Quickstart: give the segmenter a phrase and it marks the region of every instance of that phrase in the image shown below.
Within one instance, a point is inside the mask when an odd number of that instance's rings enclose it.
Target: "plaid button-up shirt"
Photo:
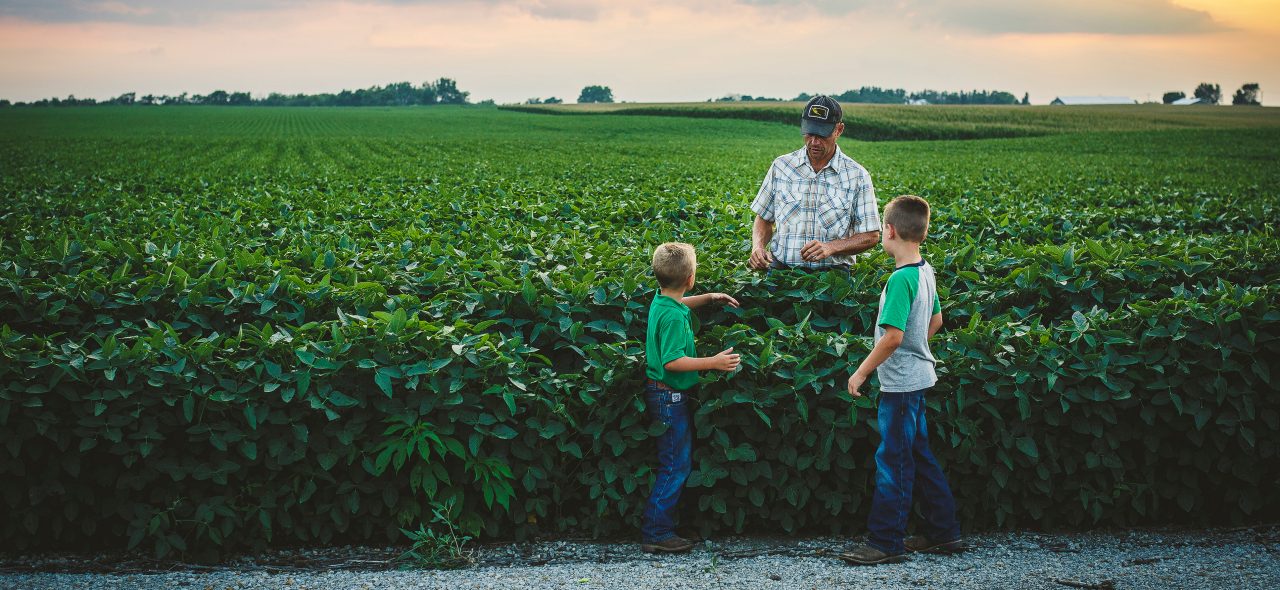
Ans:
[[[837,255],[818,262],[810,262],[802,259],[800,252],[805,244],[814,240],[825,242],[849,237],[854,234],[881,230],[881,224],[875,195],[870,176],[862,166],[844,154],[837,148],[829,164],[818,173],[813,172],[805,148],[778,157],[774,160],[751,207],[752,211],[764,220],[776,224],[769,247],[775,259],[790,266],[814,268],[853,264],[853,255]]]

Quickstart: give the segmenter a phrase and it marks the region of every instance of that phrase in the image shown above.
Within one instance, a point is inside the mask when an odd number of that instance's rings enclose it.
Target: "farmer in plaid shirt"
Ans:
[[[757,270],[793,268],[807,270],[838,268],[847,269],[852,265],[855,256],[879,243],[881,222],[870,176],[864,168],[841,151],[835,142],[844,129],[840,104],[829,97],[820,95],[810,99],[803,110],[801,125],[805,143],[804,147],[774,160],[751,207],[756,216],[752,227],[752,248],[748,266]]]

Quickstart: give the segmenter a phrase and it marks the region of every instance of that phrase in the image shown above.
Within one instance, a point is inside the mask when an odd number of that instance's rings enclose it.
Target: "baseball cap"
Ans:
[[[840,104],[829,96],[819,95],[810,99],[805,106],[801,120],[801,129],[804,134],[810,134],[828,137],[833,133],[837,123],[842,122],[842,110]]]

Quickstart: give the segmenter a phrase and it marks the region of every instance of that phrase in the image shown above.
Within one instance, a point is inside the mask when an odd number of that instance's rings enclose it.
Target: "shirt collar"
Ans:
[[[894,271],[912,267],[923,267],[926,261],[922,258],[919,262],[906,264],[896,267]]]
[[[685,304],[668,296],[666,296],[661,293],[661,289],[655,290],[654,305],[664,305],[673,307],[677,309],[686,310],[690,309]]]
[[[830,170],[834,173],[840,173],[845,163],[844,161],[849,159],[841,150],[837,144],[836,150],[831,159],[823,170]],[[808,170],[812,172],[806,149],[803,147],[795,152],[791,163],[793,167],[800,171]]]

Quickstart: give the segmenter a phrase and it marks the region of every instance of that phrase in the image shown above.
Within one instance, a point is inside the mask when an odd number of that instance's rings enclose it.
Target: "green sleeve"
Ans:
[[[890,326],[905,331],[912,302],[914,301],[918,285],[918,276],[911,267],[910,272],[896,271],[890,276],[886,287],[883,307],[880,314],[879,325],[884,326]]]
[[[940,303],[940,299],[935,292],[933,311],[933,316],[941,313]]]
[[[683,357],[688,356],[687,351],[691,342],[691,331],[684,319],[674,315],[664,316],[660,321],[657,332],[660,366],[664,367],[667,363]]]

